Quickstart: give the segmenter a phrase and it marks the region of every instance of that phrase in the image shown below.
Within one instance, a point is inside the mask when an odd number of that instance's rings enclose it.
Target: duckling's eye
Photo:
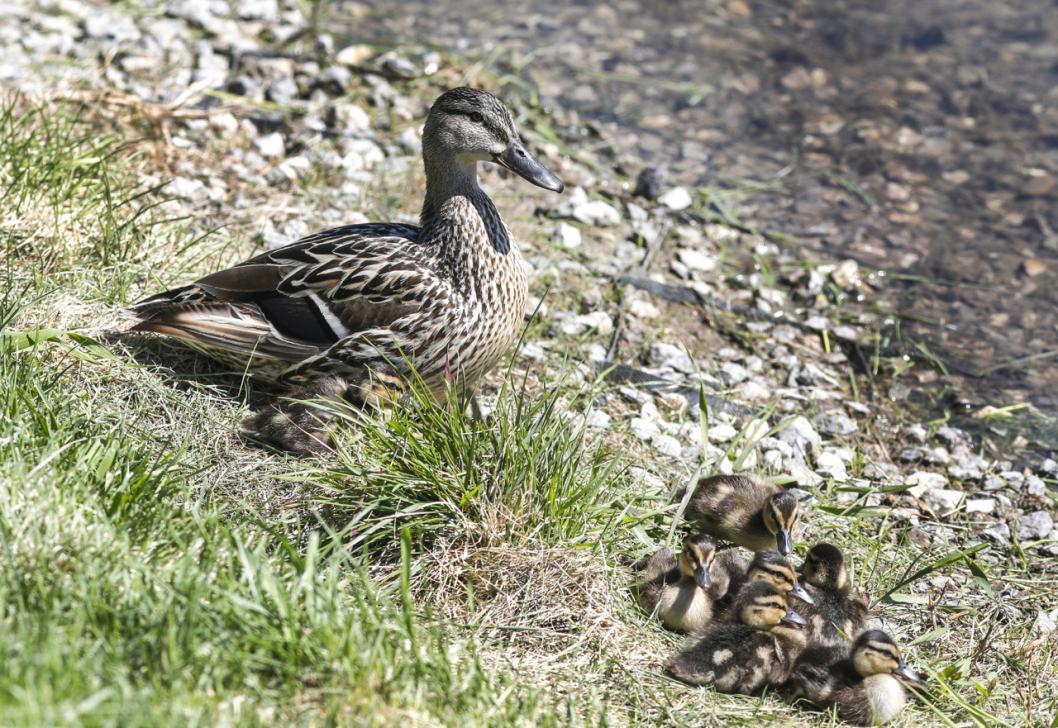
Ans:
[[[469,117],[473,122],[478,123],[482,123],[484,119],[481,113],[477,112],[470,112]]]

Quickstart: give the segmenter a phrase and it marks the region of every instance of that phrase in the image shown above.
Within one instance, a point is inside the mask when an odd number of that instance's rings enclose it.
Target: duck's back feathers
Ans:
[[[400,360],[400,335],[392,329],[405,318],[448,301],[449,285],[432,269],[433,249],[418,242],[418,229],[408,225],[370,224],[341,227],[319,233],[207,276],[190,285],[167,291],[135,304],[128,311],[139,320],[135,330],[160,332],[176,336],[226,362],[248,365],[248,371],[268,377],[326,352],[337,342],[357,334],[366,339],[364,347],[344,347],[358,352],[367,360],[386,356]],[[355,368],[355,355],[346,360]]]

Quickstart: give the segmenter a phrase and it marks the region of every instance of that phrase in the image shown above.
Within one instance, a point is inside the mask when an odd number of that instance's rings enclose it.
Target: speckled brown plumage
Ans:
[[[424,130],[422,151],[428,183],[419,226],[385,223],[344,226],[319,233],[134,305],[129,311],[140,321],[134,329],[172,335],[237,370],[258,378],[299,388],[299,394],[342,392],[345,399],[367,402],[390,398],[413,369],[438,399],[445,397],[448,381],[463,390],[492,368],[517,338],[524,315],[528,287],[522,257],[495,207],[477,183],[476,162],[492,159],[540,186],[561,192],[561,183],[524,150],[509,112],[499,99],[481,90],[462,88],[446,92],[433,105]],[[326,416],[320,413],[318,427],[299,409],[292,415],[282,403],[254,416],[245,424],[261,438],[288,449],[317,450]]]

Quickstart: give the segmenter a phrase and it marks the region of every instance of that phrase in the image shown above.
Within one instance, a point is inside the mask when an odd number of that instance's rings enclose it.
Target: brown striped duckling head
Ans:
[[[882,630],[869,630],[858,636],[851,649],[851,656],[854,668],[859,675],[865,678],[877,675],[893,675],[915,683],[920,682],[921,678],[904,660],[898,647],[892,638]]]
[[[713,563],[716,553],[715,543],[707,536],[700,534],[696,534],[687,537],[683,543],[683,549],[678,560],[680,572],[686,577],[694,580],[698,587],[708,590],[711,585],[710,569]]]
[[[746,585],[740,592],[734,607],[738,621],[748,626],[767,631],[784,630],[800,631],[806,623],[803,617],[789,607],[784,593],[772,584],[764,581],[758,581]]]
[[[762,511],[764,525],[775,538],[778,552],[784,556],[789,556],[793,551],[793,537],[801,515],[801,509],[799,501],[794,493],[784,490],[771,495],[766,502]]]
[[[802,577],[806,583],[825,591],[844,593],[849,588],[847,571],[843,554],[838,548],[828,543],[817,543],[806,554],[801,570]]]
[[[789,595],[809,604],[815,603],[812,597],[800,584],[795,571],[786,558],[776,551],[764,551],[756,553],[746,572],[746,583],[765,582],[775,587],[785,595]]]

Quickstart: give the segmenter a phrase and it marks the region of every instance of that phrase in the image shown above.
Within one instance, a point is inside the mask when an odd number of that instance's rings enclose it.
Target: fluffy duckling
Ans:
[[[804,619],[788,607],[785,595],[771,584],[761,581],[747,585],[740,593],[735,604],[738,623],[712,625],[702,633],[692,636],[666,667],[668,674],[685,683],[696,685],[711,685],[718,691],[728,693],[753,694],[766,685],[784,682],[789,676],[797,657],[805,646]]]
[[[862,596],[851,592],[842,552],[836,547],[827,543],[818,543],[809,550],[802,566],[802,576],[813,602],[800,609],[808,622],[809,639],[813,644],[834,645],[847,644],[847,640],[855,637],[864,629],[868,615],[868,605]]]
[[[789,684],[797,694],[822,707],[835,706],[840,719],[859,725],[881,725],[895,718],[907,704],[906,692],[898,677],[917,682],[920,678],[903,660],[899,649],[891,637],[881,630],[871,630],[862,633],[853,644],[850,650],[838,647],[816,647],[803,654],[791,676]]]
[[[703,628],[713,617],[716,600],[726,594],[728,581],[727,571],[720,571],[714,579],[711,573],[716,552],[714,542],[705,535],[693,535],[686,538],[678,559],[667,547],[638,562],[632,567],[638,572],[632,591],[642,608],[650,614],[656,613],[666,627],[681,632],[689,632]]]
[[[793,551],[793,537],[801,512],[797,496],[780,486],[757,476],[735,475],[714,475],[699,480],[686,508],[685,517],[703,531],[717,538],[737,544],[755,552],[776,548],[785,557]]]
[[[785,557],[773,550],[758,552],[749,563],[732,549],[721,553],[714,562],[714,573],[724,572],[728,581],[728,595],[720,602],[718,612],[725,617],[736,616],[731,609],[738,595],[745,585],[756,582],[765,582],[775,587],[786,596],[797,598],[796,610],[803,612],[801,604],[808,606],[812,605],[813,597],[799,584],[796,572]]]

